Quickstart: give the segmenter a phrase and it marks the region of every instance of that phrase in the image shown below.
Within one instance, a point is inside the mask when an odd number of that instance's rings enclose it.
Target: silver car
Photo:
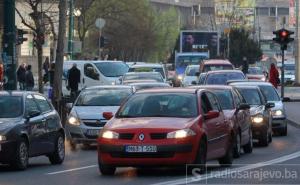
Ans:
[[[134,88],[130,86],[97,86],[84,89],[80,94],[74,104],[72,108],[68,117],[66,125],[67,137],[69,139],[71,146],[75,148],[78,143],[83,143],[86,147],[93,143],[95,143],[98,136],[99,131],[103,128],[106,123],[112,116],[107,113],[116,113],[119,107],[124,100],[134,93]]]
[[[228,84],[236,86],[236,85],[251,86],[258,86],[268,102],[276,104],[274,105],[276,106],[272,108],[272,118],[273,116],[272,127],[273,131],[278,133],[283,136],[287,136],[287,118],[285,108],[283,103],[286,99],[282,100],[279,96],[277,91],[273,86],[273,85],[267,82],[257,81],[243,81],[239,82],[232,82]]]

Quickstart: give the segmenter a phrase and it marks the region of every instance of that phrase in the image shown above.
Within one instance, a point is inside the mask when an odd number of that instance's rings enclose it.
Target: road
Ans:
[[[61,184],[66,185],[91,185],[95,184],[108,185],[118,184],[119,185],[135,185],[148,184],[159,185],[186,184],[186,180],[188,180],[187,184],[205,184],[206,182],[216,184],[224,184],[224,177],[219,179],[218,173],[221,171],[226,174],[233,174],[229,170],[236,168],[245,174],[249,174],[254,171],[266,172],[279,170],[283,172],[287,170],[296,173],[297,178],[279,179],[269,178],[261,179],[255,176],[244,179],[237,179],[231,176],[225,182],[239,184],[251,183],[255,184],[260,183],[268,184],[272,183],[287,184],[300,184],[300,129],[293,126],[289,125],[288,130],[289,133],[287,137],[274,137],[272,144],[267,147],[255,147],[252,154],[243,155],[234,161],[234,165],[228,170],[218,167],[210,167],[207,174],[215,174],[215,179],[208,175],[189,175],[187,179],[185,169],[145,169],[123,168],[118,169],[115,176],[111,177],[104,177],[99,174],[97,165],[96,148],[86,149],[87,150],[78,149],[73,152],[67,144],[66,158],[63,165],[51,166],[46,157],[40,157],[31,159],[29,168],[25,171],[16,172],[5,166],[0,166],[0,185],[20,184],[33,185],[57,185]],[[214,160],[208,164],[217,164]],[[252,164],[258,164],[254,167]],[[195,180],[196,182],[190,182]]]

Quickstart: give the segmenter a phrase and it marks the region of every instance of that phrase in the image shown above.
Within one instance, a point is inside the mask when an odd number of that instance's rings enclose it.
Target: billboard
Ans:
[[[218,48],[219,42],[218,32],[197,31],[196,31],[182,31],[181,33],[180,52],[208,52],[209,50],[210,58],[215,58],[218,54]]]
[[[290,0],[289,3],[289,27],[291,28],[295,28],[296,26],[296,11],[295,0]]]

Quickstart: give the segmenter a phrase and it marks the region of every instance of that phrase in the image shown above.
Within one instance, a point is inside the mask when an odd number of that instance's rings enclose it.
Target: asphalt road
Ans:
[[[255,147],[252,154],[242,155],[241,158],[235,160],[233,167],[227,169],[221,168],[217,166],[213,167],[209,167],[207,175],[200,175],[197,173],[190,175],[186,178],[186,174],[185,169],[145,169],[123,168],[118,169],[115,176],[111,177],[105,177],[100,175],[98,171],[96,149],[95,147],[90,149],[83,150],[79,148],[75,151],[71,151],[67,144],[66,159],[62,165],[55,166],[51,166],[46,157],[40,157],[31,159],[29,168],[25,171],[14,171],[6,166],[0,166],[0,185],[17,185],[21,184],[32,185],[90,185],[94,184],[109,185],[138,185],[151,184],[160,185],[183,184],[223,184],[227,183],[236,184],[300,184],[300,129],[289,125],[287,137],[274,137],[272,144],[267,147]],[[264,173],[270,173],[275,171],[276,175],[280,174],[276,170],[280,171],[284,177],[278,178],[274,178],[274,174],[268,174],[266,177],[261,175]],[[241,177],[247,177],[241,179],[234,175],[233,169],[238,169]],[[217,164],[214,160],[208,164]],[[285,174],[290,170],[290,176]],[[262,173],[260,175],[253,176],[257,173]],[[224,175],[220,178],[221,171]]]

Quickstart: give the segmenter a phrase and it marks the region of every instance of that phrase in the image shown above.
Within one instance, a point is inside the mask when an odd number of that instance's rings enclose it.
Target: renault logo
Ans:
[[[139,136],[139,140],[142,141],[144,140],[145,136],[142,132]]]

